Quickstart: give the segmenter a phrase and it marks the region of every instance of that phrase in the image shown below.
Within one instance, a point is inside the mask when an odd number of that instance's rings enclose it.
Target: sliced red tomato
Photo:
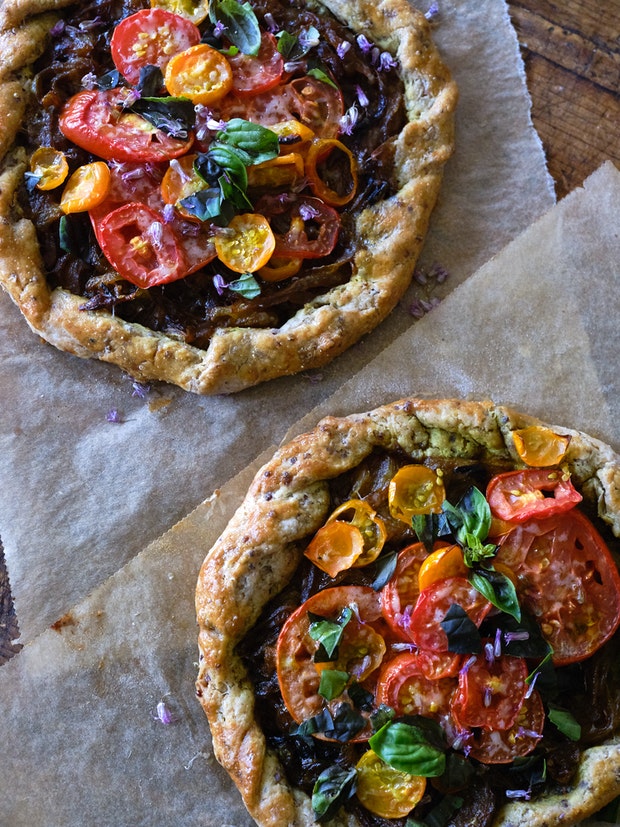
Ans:
[[[159,7],[141,10],[121,20],[113,32],[110,44],[111,55],[117,69],[131,85],[136,85],[139,80],[140,70],[148,65],[157,66],[163,72],[173,56],[199,43],[201,39],[200,31],[193,22],[171,11]]]
[[[509,764],[517,758],[526,756],[533,751],[542,737],[545,715],[543,704],[539,694],[534,690],[530,696],[524,700],[513,726],[507,730],[502,731],[481,729],[471,733],[465,742],[468,756],[486,764]]]
[[[122,206],[107,215],[101,222],[99,230],[101,248],[107,259],[122,277],[139,287],[146,288],[176,280],[184,276],[187,271],[182,251],[171,228],[164,223],[160,214],[140,203],[130,203]]]
[[[376,693],[377,705],[384,704],[395,710],[398,715],[420,715],[431,718],[443,723],[449,718],[452,697],[457,688],[457,680],[453,677],[438,679],[429,679],[425,672],[425,668],[417,654],[404,653],[387,662],[380,672]]]
[[[194,140],[191,136],[184,140],[174,138],[157,129],[140,116],[122,109],[123,89],[105,90],[106,91],[86,90],[78,93],[68,101],[59,118],[60,129],[64,136],[80,147],[104,159],[125,162],[160,162],[181,156],[189,150]]]
[[[524,658],[501,656],[489,660],[483,655],[476,655],[468,659],[459,674],[459,687],[452,700],[451,710],[454,718],[459,726],[466,729],[481,727],[488,730],[508,730],[514,725],[528,690],[526,679],[529,672]]]
[[[424,543],[418,542],[406,547],[399,553],[396,568],[391,578],[381,591],[382,610],[385,619],[394,633],[402,639],[412,641],[409,629],[409,618],[419,594],[419,573],[421,565],[428,555]]]
[[[588,658],[614,633],[620,624],[620,575],[608,548],[593,524],[576,508],[566,513],[544,520],[531,520],[518,526],[501,540],[496,560],[509,566],[516,575],[518,595],[523,608],[535,616],[545,637],[552,646],[554,664],[561,665]]]
[[[295,721],[300,723],[318,713],[325,706],[325,701],[318,693],[320,674],[313,660],[319,644],[309,636],[310,619],[307,612],[335,621],[346,606],[354,608],[356,620],[363,624],[377,624],[381,619],[380,598],[372,588],[357,586],[339,586],[321,591],[311,597],[290,616],[282,628],[277,642],[276,664],[278,679],[284,703]]]
[[[303,196],[263,196],[256,206],[256,210],[270,220],[276,241],[274,255],[279,258],[297,258],[308,259],[326,256],[332,251],[336,243],[340,227],[340,217],[335,210],[316,198]]]
[[[290,112],[302,123],[311,129],[317,137],[326,138],[336,138],[341,130],[341,120],[344,114],[344,107],[343,98],[340,90],[331,85],[309,76],[292,80],[285,87]]]
[[[494,476],[487,487],[486,496],[493,515],[503,520],[514,522],[522,522],[531,518],[544,518],[566,512],[582,500],[581,494],[575,489],[570,480],[561,469],[540,469],[530,468],[501,474]]]
[[[409,620],[409,635],[421,650],[429,650],[439,652],[449,652],[447,635],[441,624],[451,606],[455,604],[461,607],[478,627],[491,608],[491,604],[475,589],[468,579],[461,577],[449,577],[435,582],[421,592]]]
[[[228,58],[233,72],[233,84],[232,91],[240,97],[252,96],[267,91],[279,83],[283,73],[284,63],[282,56],[278,50],[276,38],[270,33],[262,32],[261,43],[257,56],[247,55],[240,52],[236,55]]]

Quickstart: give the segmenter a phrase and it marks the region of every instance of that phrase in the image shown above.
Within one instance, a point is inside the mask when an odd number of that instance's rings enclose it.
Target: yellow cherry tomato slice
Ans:
[[[188,220],[199,221],[197,217],[183,208],[179,202],[201,190],[206,188],[206,183],[194,169],[194,162],[197,156],[192,154],[173,159],[161,182],[161,193],[165,204],[173,204],[181,215]]]
[[[209,5],[208,0],[150,0],[151,8],[161,8],[177,14],[185,18],[198,25],[205,20],[208,15],[209,9]]]
[[[530,466],[547,467],[559,464],[565,456],[570,440],[570,435],[560,435],[545,427],[535,425],[513,432],[513,439],[516,452],[525,464]]]
[[[32,155],[30,161],[30,169],[33,174],[39,178],[36,187],[41,190],[51,190],[63,184],[68,175],[69,169],[67,160],[64,153],[51,147],[39,147]]]
[[[324,138],[315,140],[311,143],[306,156],[305,171],[308,182],[315,196],[331,206],[344,206],[352,200],[357,190],[357,163],[352,153],[342,142],[332,138]],[[330,178],[335,182],[347,181],[343,191],[337,191],[332,187]]]
[[[60,208],[65,214],[87,211],[99,205],[107,197],[111,178],[110,171],[106,163],[102,161],[97,161],[80,167],[72,174],[67,183],[61,197]]]
[[[426,779],[420,776],[416,776],[397,770],[386,763],[372,750],[367,750],[361,757],[356,766],[357,774],[357,782],[356,795],[362,805],[368,810],[378,816],[388,819],[405,817],[421,800],[426,790]]]
[[[233,75],[231,67],[225,56],[206,44],[197,44],[172,57],[166,67],[164,78],[166,87],[171,96],[188,97],[193,103],[207,105],[217,102],[231,90],[233,83]]]
[[[248,168],[248,184],[253,187],[265,187],[274,188],[285,187],[292,189],[304,179],[304,161],[300,153],[292,152],[266,161]]]
[[[277,282],[291,277],[297,274],[301,268],[303,260],[299,258],[281,258],[272,256],[268,263],[258,271],[258,275],[265,281],[272,282]]]
[[[429,554],[422,563],[418,574],[419,590],[421,591],[437,581],[450,577],[468,577],[469,570],[464,561],[461,547],[457,545],[449,545],[438,549]]]
[[[262,267],[269,261],[275,247],[275,238],[268,221],[263,215],[252,213],[238,214],[232,219],[224,233],[215,236],[214,242],[218,258],[228,267],[235,272],[242,273],[254,273]]]
[[[445,499],[445,489],[439,472],[422,465],[414,464],[404,466],[397,472],[389,483],[388,492],[388,499],[390,512],[394,518],[410,524],[413,516],[421,514],[437,513],[441,511],[442,504]]]
[[[283,121],[269,126],[269,129],[277,134],[279,144],[280,156],[292,152],[304,155],[316,134],[307,126],[294,118],[290,120]]]
[[[324,525],[317,531],[305,552],[305,556],[319,568],[333,578],[340,572],[349,569],[364,551],[364,539],[360,530],[350,523],[335,520]]]
[[[387,536],[387,531],[384,522],[368,502],[357,499],[352,499],[342,504],[332,512],[327,522],[338,521],[349,522],[360,530],[364,543],[364,549],[353,565],[357,567],[362,567],[372,562],[377,558],[383,547]]]

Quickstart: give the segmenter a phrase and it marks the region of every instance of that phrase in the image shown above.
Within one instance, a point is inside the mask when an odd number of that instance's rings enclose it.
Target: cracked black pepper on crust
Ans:
[[[257,4],[258,15],[269,13],[281,25],[314,24],[321,30],[320,59],[338,76],[347,105],[351,105],[357,86],[365,86],[373,117],[360,119],[359,129],[346,139],[359,161],[362,177],[358,198],[343,211],[339,245],[321,265],[304,269],[298,278],[264,289],[259,299],[234,301],[217,295],[209,268],[178,283],[147,291],[127,291],[94,245],[88,244],[79,257],[59,253],[56,237],[58,213],[50,197],[42,193],[26,198],[22,178],[30,152],[42,141],[67,149],[73,164],[89,160],[81,150],[69,147],[56,128],[59,108],[84,75],[102,68],[110,32],[101,22],[125,16],[135,5],[98,0],[90,4],[73,4],[62,11],[73,50],[68,61],[62,32],[50,42],[49,34],[66,2],[4,3],[0,66],[0,110],[8,125],[3,145],[0,245],[0,280],[35,331],[62,350],[115,363],[140,380],[162,379],[197,393],[232,392],[274,377],[326,364],[379,323],[390,312],[410,282],[441,182],[443,165],[452,152],[456,88],[432,43],[427,20],[403,1],[349,3],[335,0],[323,5],[265,2]],[[357,33],[397,59],[399,66],[384,73],[370,69],[356,43]],[[335,49],[346,35],[353,47],[340,58]],[[84,233],[90,232],[88,219],[82,221]],[[97,24],[71,27],[80,20]],[[34,97],[29,94],[35,72]]]
[[[257,474],[241,506],[206,557],[199,578],[196,596],[201,661],[197,690],[211,727],[215,754],[238,786],[248,811],[261,827],[315,825],[306,772],[335,757],[329,750],[289,755],[282,733],[290,721],[280,702],[260,652],[269,660],[269,639],[265,646],[264,635],[273,634],[302,597],[316,587],[303,564],[303,549],[341,496],[346,496],[351,475],[383,455],[416,462],[433,460],[447,467],[457,465],[499,470],[522,465],[514,447],[512,432],[541,422],[493,403],[408,399],[362,414],[322,420],[313,431],[303,434],[284,446]],[[565,746],[554,754],[551,777],[556,779],[541,796],[505,804],[497,799],[492,775],[481,779],[473,795],[466,798],[460,818],[473,815],[479,825],[543,827],[555,823],[574,824],[593,813],[620,793],[620,742],[617,735],[620,722],[620,682],[616,670],[618,634],[593,670],[588,704],[597,710],[588,724],[589,740],[579,755]],[[589,513],[595,518],[616,550],[620,527],[620,459],[611,448],[582,433],[565,428],[556,429],[572,437],[565,463]],[[374,820],[355,808],[341,811],[326,823],[335,825],[398,824],[402,822]],[[449,824],[465,824],[457,818]]]

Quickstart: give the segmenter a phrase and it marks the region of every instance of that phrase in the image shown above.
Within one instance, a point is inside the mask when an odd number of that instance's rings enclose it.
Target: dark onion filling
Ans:
[[[620,637],[618,633],[587,661],[555,669],[558,693],[553,702],[570,711],[581,725],[581,739],[575,744],[547,721],[541,742],[527,760],[509,765],[485,765],[470,759],[476,775],[463,789],[441,790],[435,779],[429,779],[425,796],[409,816],[422,821],[448,795],[458,796],[459,808],[442,823],[451,827],[485,827],[491,824],[499,807],[506,802],[506,790],[534,797],[545,789],[563,789],[571,784],[583,749],[600,743],[620,730]],[[331,765],[355,766],[365,746],[353,743],[345,744],[302,738],[290,734],[295,723],[283,704],[275,669],[275,648],[280,630],[289,615],[313,594],[325,587],[346,583],[371,585],[377,571],[374,564],[364,569],[352,569],[331,579],[304,558],[287,588],[266,607],[258,623],[240,644],[239,651],[255,684],[257,718],[265,733],[268,745],[277,753],[290,783],[311,795],[314,783],[321,772]],[[355,470],[331,482],[332,508],[351,498],[366,498],[388,525],[386,551],[399,549],[416,539],[412,531],[390,517],[387,506],[387,487],[396,470],[411,459],[393,454],[373,454]],[[427,460],[427,464],[443,469],[448,499],[454,503],[472,484],[484,491],[491,476],[510,469],[506,467],[490,467],[474,461]],[[405,827],[407,819],[385,819],[368,812],[353,796],[343,807],[354,813],[362,827]],[[546,765],[546,785],[538,782],[531,786],[532,778],[544,758]],[[605,539],[612,550],[618,546],[617,541],[607,533]]]
[[[354,217],[360,209],[394,193],[392,137],[399,133],[405,121],[402,83],[395,69],[377,70],[356,43],[354,34],[322,8],[320,14],[309,11],[299,0],[262,0],[254,5],[259,21],[268,13],[279,29],[295,34],[311,25],[321,32],[320,44],[312,50],[312,57],[334,74],[343,95],[345,111],[357,100],[359,86],[370,100],[366,107],[357,106],[361,115],[352,134],[341,136],[357,160],[360,181],[355,199],[339,211],[342,222],[336,247],[329,256],[305,263],[298,275],[279,283],[262,283],[260,295],[251,301],[228,289],[217,291],[212,276],[222,274],[226,283],[237,278],[216,260],[201,270],[174,283],[145,290],[134,287],[113,271],[97,245],[87,213],[70,215],[72,233],[80,249],[64,252],[59,243],[60,189],[49,192],[21,188],[20,201],[24,212],[36,225],[47,278],[52,288],[60,286],[86,299],[84,307],[91,309],[107,308],[120,317],[178,337],[198,347],[206,347],[215,329],[228,326],[279,327],[310,299],[351,278],[351,262],[355,252]],[[58,117],[67,99],[82,89],[82,78],[87,75],[101,76],[113,68],[109,47],[113,24],[145,5],[137,0],[96,0],[66,9],[63,24],[53,32],[46,52],[35,65],[34,94],[25,122],[24,141],[31,152],[39,146],[52,146],[66,152],[71,169],[94,160],[91,155],[68,142],[58,128]],[[346,39],[353,45],[342,58],[337,55],[337,47]],[[300,74],[305,74],[307,66],[301,65]]]

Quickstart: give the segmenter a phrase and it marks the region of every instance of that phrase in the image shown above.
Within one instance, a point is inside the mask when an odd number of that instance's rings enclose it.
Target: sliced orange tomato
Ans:
[[[208,0],[150,0],[151,8],[161,8],[179,15],[198,25],[204,21],[208,16],[209,8]]]
[[[32,155],[30,161],[30,171],[39,178],[36,187],[41,190],[51,190],[61,185],[67,178],[69,171],[68,163],[64,153],[51,147],[46,147],[40,146]]]
[[[378,515],[369,503],[363,500],[353,499],[347,501],[334,510],[328,519],[328,523],[333,521],[348,522],[358,528],[362,535],[364,544],[363,552],[353,564],[357,567],[361,567],[369,564],[377,558],[382,549],[386,539],[387,533],[384,521]]]
[[[292,152],[285,155],[280,155],[274,158],[248,168],[248,185],[255,187],[267,187],[271,189],[282,187],[292,189],[304,179],[304,161],[300,153]]]
[[[390,482],[388,490],[388,499],[390,512],[394,518],[398,519],[410,525],[413,515],[439,513],[445,498],[445,491],[440,472],[420,464],[410,464],[402,467],[394,476]]]
[[[562,435],[555,433],[547,427],[535,425],[526,428],[514,431],[513,438],[515,450],[524,463],[530,466],[545,467],[557,465],[561,462],[565,455],[571,438],[569,435]]]
[[[269,128],[278,135],[280,151],[280,155],[295,152],[303,155],[307,150],[316,134],[307,126],[296,119],[291,119],[273,124]]]
[[[426,788],[426,779],[420,776],[416,776],[397,770],[386,763],[372,750],[366,750],[356,764],[357,778],[356,796],[364,807],[374,814],[387,819],[404,818],[422,799]]]
[[[469,570],[465,563],[461,547],[455,544],[442,547],[432,552],[422,563],[418,575],[419,590],[421,591],[437,581],[450,577],[468,577]]]
[[[242,273],[254,273],[262,267],[269,261],[275,247],[275,239],[269,223],[265,217],[256,213],[237,214],[230,222],[224,233],[215,236],[215,246],[218,258],[228,267],[235,272]]]
[[[175,205],[180,214],[188,220],[199,221],[196,217],[184,209],[178,202],[205,188],[206,184],[194,169],[195,154],[190,154],[177,159],[173,159],[161,182],[161,194],[165,203]]]
[[[207,44],[199,43],[172,57],[166,67],[164,78],[166,87],[171,96],[186,97],[196,104],[210,105],[220,100],[231,90],[233,83],[233,74],[229,63],[225,56]]]
[[[105,200],[109,189],[111,177],[109,168],[105,162],[97,161],[78,167],[70,177],[61,196],[60,205],[61,210],[66,214],[87,211],[97,206]]]
[[[331,206],[342,206],[352,201],[357,189],[357,164],[352,152],[341,142],[334,138],[320,138],[311,143],[306,156],[305,171],[308,182],[313,194]],[[331,183],[330,177],[336,182],[346,182],[343,191],[337,191]],[[335,166],[334,172],[330,173],[330,164]]]
[[[291,277],[297,274],[301,268],[303,260],[299,258],[283,258],[272,256],[268,263],[258,271],[258,275],[265,281],[272,282],[278,282]]]
[[[364,550],[364,539],[360,530],[354,524],[338,521],[333,521],[321,527],[315,534],[305,552],[305,556],[319,568],[333,578],[340,572],[351,568]]]

